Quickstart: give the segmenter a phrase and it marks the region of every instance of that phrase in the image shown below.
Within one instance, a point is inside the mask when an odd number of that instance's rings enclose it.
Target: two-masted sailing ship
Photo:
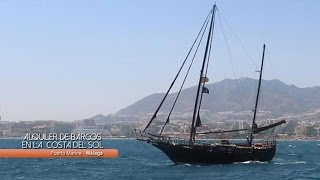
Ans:
[[[285,119],[276,123],[259,128],[256,122],[256,117],[262,76],[265,50],[265,45],[263,45],[263,50],[261,68],[258,72],[260,73],[258,88],[253,111],[253,119],[251,128],[235,130],[201,132],[197,132],[197,128],[201,126],[200,112],[203,94],[209,93],[209,89],[205,86],[208,81],[207,75],[213,36],[215,24],[214,24],[217,11],[216,4],[209,13],[196,38],[188,54],[175,77],[170,86],[146,127],[141,131],[137,133],[137,139],[149,143],[163,151],[174,163],[188,163],[192,164],[197,163],[222,164],[249,161],[268,161],[272,160],[276,152],[276,140],[265,140],[257,143],[254,139],[254,135],[262,131],[264,131],[285,123]],[[194,59],[203,38],[206,33],[207,31],[207,36],[202,64],[196,93],[190,132],[190,137],[183,140],[165,136],[162,135],[164,128],[170,121],[170,116],[175,106]],[[153,134],[147,131],[148,129],[155,119],[159,111],[171,90],[181,72],[182,68],[186,65],[186,61],[189,57],[192,51],[193,49],[194,55],[188,68],[188,69],[176,98],[165,122],[159,134]],[[232,143],[228,140],[223,140],[214,143],[210,143],[196,139],[197,135],[204,134],[234,132],[235,131],[248,131],[247,139],[240,143]]]

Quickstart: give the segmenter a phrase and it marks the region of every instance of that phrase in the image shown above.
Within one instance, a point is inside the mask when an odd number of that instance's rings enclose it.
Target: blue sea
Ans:
[[[275,158],[270,162],[251,162],[237,163],[225,165],[191,165],[187,164],[179,165],[174,165],[161,151],[149,144],[134,140],[122,139],[108,139],[103,141],[104,148],[117,148],[119,151],[119,157],[115,159],[16,159],[0,159],[0,180],[13,179],[52,180],[63,179],[67,180],[98,179],[135,179],[139,180],[144,179],[163,179],[167,180],[194,179],[235,179],[239,180],[244,179],[275,179],[320,179],[320,141],[279,141]],[[19,148],[21,145],[21,140],[11,139],[0,139],[0,148]]]

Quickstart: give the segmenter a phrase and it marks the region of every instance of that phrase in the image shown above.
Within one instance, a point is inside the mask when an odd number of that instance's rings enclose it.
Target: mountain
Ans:
[[[259,111],[270,111],[275,116],[280,116],[289,113],[299,113],[320,108],[320,87],[316,87],[300,88],[293,85],[288,85],[278,80],[263,80],[259,105]],[[212,113],[231,111],[239,112],[240,111],[247,111],[253,109],[257,90],[258,80],[247,78],[243,78],[239,79],[226,79],[216,83],[208,84],[205,86],[210,90],[210,94],[204,94],[202,105],[202,110],[206,110]],[[123,109],[116,113],[118,115],[132,115],[153,113],[164,96],[164,93],[157,93],[145,97],[133,104]],[[182,90],[176,106],[173,112],[178,112],[183,113],[188,112],[192,112],[194,104],[196,91],[196,86]],[[163,106],[160,110],[160,112],[168,112],[171,108],[177,93],[169,94]]]
[[[95,121],[96,124],[97,122],[97,124],[106,122],[107,120],[106,116],[103,115],[103,114],[100,114],[96,115],[88,119],[91,119]]]
[[[105,124],[112,123],[114,119],[110,116],[111,115],[106,116],[102,114],[99,114],[94,116],[90,118],[88,118],[94,120],[96,124]]]

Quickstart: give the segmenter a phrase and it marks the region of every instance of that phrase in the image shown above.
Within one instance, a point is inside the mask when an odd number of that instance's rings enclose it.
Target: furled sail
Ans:
[[[286,121],[284,120],[280,120],[282,121],[276,122],[276,123],[261,127],[259,127],[255,128],[254,132],[252,133],[256,134],[262,131],[263,131],[273,128],[282,124],[286,123]]]
[[[197,119],[196,123],[196,127],[201,127],[202,125],[199,113]]]

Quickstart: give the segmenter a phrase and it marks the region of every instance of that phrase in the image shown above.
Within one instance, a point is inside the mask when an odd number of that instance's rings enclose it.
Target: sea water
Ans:
[[[13,179],[55,179],[75,180],[90,179],[152,179],[178,180],[183,179],[235,179],[239,180],[254,179],[320,179],[320,141],[278,141],[277,152],[273,160],[269,162],[250,162],[236,163],[224,165],[192,165],[188,164],[176,165],[171,162],[161,151],[149,144],[135,140],[123,139],[108,139],[103,141],[104,148],[115,148],[119,150],[119,157],[115,159],[16,159],[8,159],[4,158],[0,159],[0,180]],[[21,140],[13,139],[0,139],[0,148],[20,148],[21,144]]]

